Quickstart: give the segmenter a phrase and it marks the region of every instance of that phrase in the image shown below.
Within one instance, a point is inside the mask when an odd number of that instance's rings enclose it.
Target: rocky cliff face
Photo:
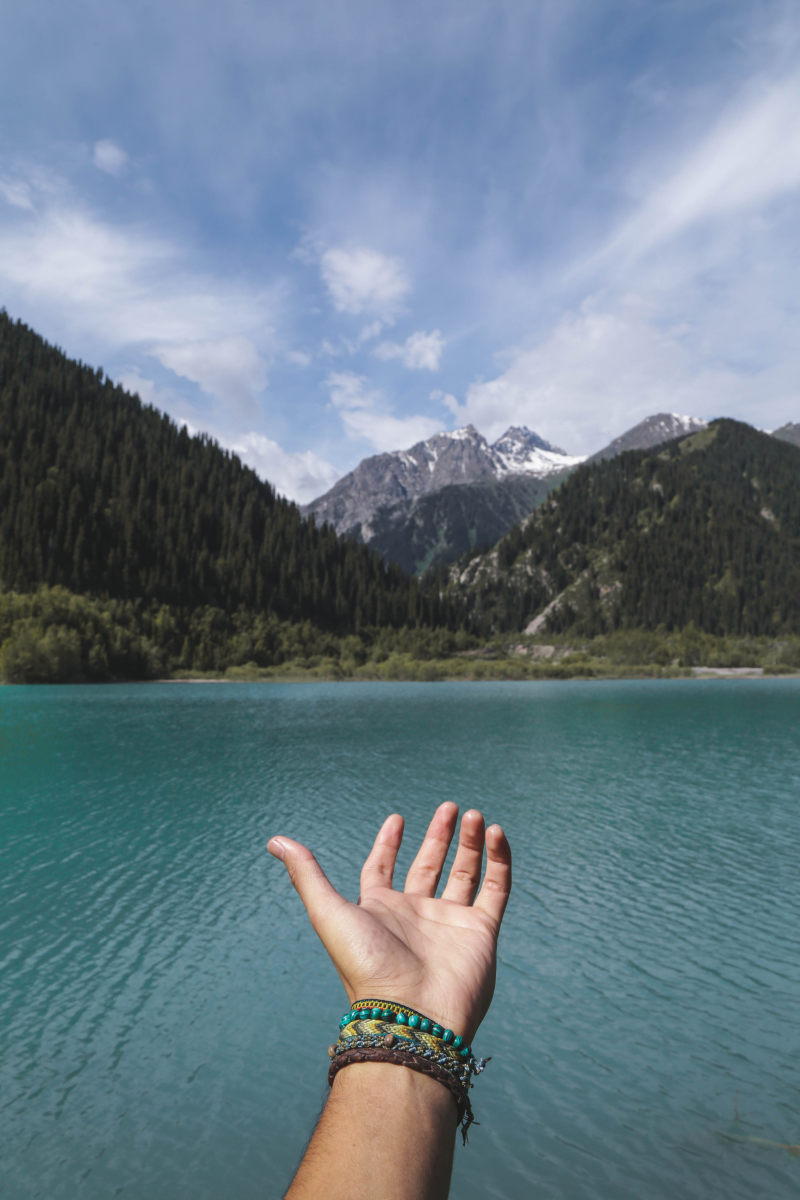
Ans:
[[[518,474],[538,478],[570,469],[582,461],[581,457],[568,456],[525,427],[512,427],[492,445],[470,425],[453,432],[439,434],[404,451],[380,454],[363,460],[354,470],[337,482],[331,490],[306,506],[303,511],[331,524],[341,533],[355,534],[370,543],[374,533],[373,522],[378,509],[410,506],[417,499],[447,487],[501,479]]]

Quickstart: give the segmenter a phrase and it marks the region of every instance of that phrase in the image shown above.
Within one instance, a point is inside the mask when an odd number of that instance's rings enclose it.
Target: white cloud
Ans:
[[[115,382],[132,394],[138,395],[144,404],[165,410],[165,394],[158,387],[154,381],[142,375],[137,368],[129,368],[115,373]]]
[[[180,426],[184,425],[192,436],[200,430],[203,422],[183,393],[176,388],[164,387],[145,375],[136,367],[128,367],[114,372],[114,381],[130,393],[138,396],[143,404],[151,406],[166,414]]]
[[[292,453],[283,450],[276,442],[257,432],[248,432],[229,443],[230,448],[236,453],[264,479],[271,483],[278,491],[299,503],[306,503],[327,491],[339,477],[339,472],[329,463],[312,452]]]
[[[512,423],[525,423],[574,452],[591,452],[639,420],[658,411],[677,411],[708,418],[725,414],[771,428],[798,416],[800,352],[796,329],[796,281],[788,266],[800,250],[795,201],[800,189],[800,73],[775,82],[753,87],[675,158],[649,163],[637,208],[600,247],[563,275],[567,287],[552,287],[551,306],[561,315],[506,354],[504,366],[493,378],[473,381],[461,403],[451,396],[442,399],[459,423],[472,422],[491,438]]]
[[[96,142],[93,148],[93,163],[99,169],[117,178],[124,170],[128,160],[128,155],[121,147],[111,140],[104,139]]]
[[[244,408],[267,384],[266,364],[253,342],[243,337],[231,336],[214,339],[155,344],[150,352],[165,366],[176,373],[197,383],[207,394],[224,399]]]
[[[342,423],[349,438],[368,441],[379,452],[405,448],[430,437],[441,430],[441,422],[429,417],[415,414],[397,418],[387,409],[385,399],[379,390],[371,388],[366,379],[351,372],[337,372],[330,375],[327,381],[332,403],[339,410]]]
[[[362,327],[357,337],[356,344],[359,347],[379,336],[383,328],[383,323],[379,320],[375,320]]]
[[[537,346],[517,352],[504,372],[492,380],[472,383],[462,405],[447,396],[444,401],[460,424],[472,422],[491,440],[511,424],[524,424],[561,443],[572,453],[591,452],[642,418],[664,410],[714,417],[721,394],[736,387],[733,373],[703,371],[684,342],[681,329],[659,329],[647,308],[632,298],[618,310],[604,311],[586,303],[579,313],[566,316]]]
[[[26,182],[5,177],[0,177],[0,196],[11,206],[25,210],[32,210],[34,206],[30,187]]]
[[[281,493],[298,503],[305,503],[326,492],[341,475],[334,466],[311,451],[288,453],[276,442],[257,431],[233,431],[221,427],[194,410],[179,392],[158,385],[135,368],[129,368],[116,373],[116,381],[130,392],[138,395],[143,402],[168,413],[179,426],[184,425],[192,436],[202,432],[209,434],[222,446],[231,450]]]
[[[403,344],[391,342],[382,342],[374,349],[375,356],[383,360],[400,359],[407,368],[438,371],[444,346],[444,339],[439,329],[429,333],[418,331],[410,335]]]
[[[367,247],[335,247],[323,251],[320,260],[320,271],[335,308],[339,311],[355,315],[365,314],[374,315],[386,323],[391,323],[402,308],[403,302],[410,290],[410,282],[400,260]]]
[[[355,337],[341,337],[334,341],[329,338],[324,338],[320,345],[321,352],[330,357],[336,357],[353,356],[359,353],[364,345],[378,337],[384,328],[384,323],[378,319],[363,326]]]
[[[23,301],[26,307],[33,303],[48,322],[119,352],[124,347],[148,354],[226,404],[247,407],[267,384],[266,364],[275,340],[272,324],[279,290],[258,289],[186,268],[184,249],[137,226],[120,228],[107,224],[63,194],[38,194],[43,210],[19,212],[17,219],[0,228],[0,280],[7,302]]]

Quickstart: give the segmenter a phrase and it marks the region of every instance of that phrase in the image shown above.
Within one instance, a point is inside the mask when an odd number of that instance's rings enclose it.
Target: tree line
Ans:
[[[427,594],[415,579],[367,548],[301,516],[299,509],[206,435],[195,436],[104,377],[103,371],[72,360],[5,311],[0,312],[0,583],[6,590],[29,591],[42,584],[63,586],[72,592],[188,608],[210,606],[232,613],[241,607],[286,621],[307,621],[342,635],[369,626],[439,625],[452,623],[452,615],[436,590]]]

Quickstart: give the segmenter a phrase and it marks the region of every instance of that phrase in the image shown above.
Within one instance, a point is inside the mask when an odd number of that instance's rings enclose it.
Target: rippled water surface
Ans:
[[[505,823],[515,854],[515,888],[502,937],[497,994],[475,1049],[494,1058],[472,1094],[480,1126],[457,1154],[452,1196],[613,1200],[788,1199],[800,1191],[800,1099],[800,685],[795,680],[549,684],[173,685],[0,690],[0,1196],[73,1200],[279,1197],[285,1189],[323,1098],[327,1055],[344,998],[280,866],[263,849],[270,833],[287,832],[313,845],[336,884],[355,896],[360,862],[383,815],[397,809],[408,817],[405,866],[435,804],[449,797]]]

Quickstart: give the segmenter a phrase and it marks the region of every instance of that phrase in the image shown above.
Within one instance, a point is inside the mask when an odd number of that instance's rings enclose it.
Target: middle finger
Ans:
[[[405,892],[430,897],[434,896],[455,828],[458,814],[458,806],[452,802],[444,802],[436,811],[417,854],[407,874],[404,888]]]

